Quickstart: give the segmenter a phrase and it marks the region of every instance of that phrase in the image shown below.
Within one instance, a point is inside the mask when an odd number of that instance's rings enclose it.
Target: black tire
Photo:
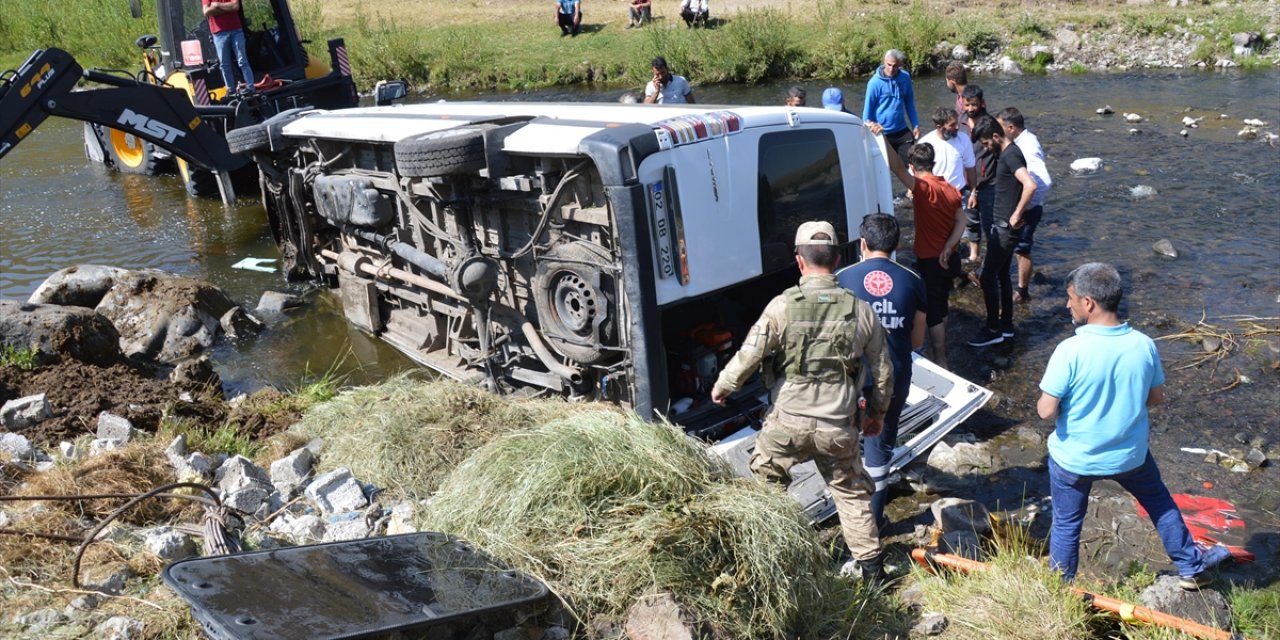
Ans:
[[[269,129],[267,123],[263,123],[230,130],[226,136],[229,150],[233,154],[246,154],[259,150],[268,149],[270,140]]]
[[[178,163],[179,175],[183,180],[186,191],[191,197],[200,198],[216,198],[221,196],[216,174],[212,171],[201,167],[193,167],[181,159]]]
[[[473,172],[486,167],[484,132],[495,125],[469,125],[415,136],[397,141],[394,147],[397,169],[403,177],[428,177],[453,175]]]

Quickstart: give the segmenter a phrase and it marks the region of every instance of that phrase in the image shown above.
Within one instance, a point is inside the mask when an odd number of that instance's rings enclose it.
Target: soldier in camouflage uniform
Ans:
[[[777,378],[770,386],[773,407],[759,433],[751,463],[752,471],[774,482],[790,483],[789,468],[813,457],[834,498],[844,538],[854,558],[841,571],[873,579],[881,577],[883,560],[879,534],[869,507],[873,484],[861,465],[858,432],[871,436],[879,433],[893,391],[892,371],[884,330],[870,306],[839,286],[833,273],[839,262],[836,234],[830,222],[805,222],[796,235],[797,262],[801,273],[800,283],[774,298],[748,333],[742,347],[721,373],[712,391],[712,400],[721,406],[772,354]],[[863,379],[862,362],[865,356],[874,379],[860,426],[858,401]]]

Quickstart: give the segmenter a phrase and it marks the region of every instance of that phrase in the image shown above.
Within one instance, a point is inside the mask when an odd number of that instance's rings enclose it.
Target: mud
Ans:
[[[39,446],[56,447],[58,442],[96,434],[98,414],[105,411],[127,418],[140,431],[155,432],[164,416],[195,420],[205,424],[219,424],[226,418],[226,408],[219,392],[193,392],[184,401],[182,389],[164,380],[154,379],[149,371],[130,364],[119,364],[101,367],[66,359],[62,363],[42,366],[29,371],[10,365],[0,367],[0,403],[17,398],[44,393],[54,414],[52,418],[18,431]]]

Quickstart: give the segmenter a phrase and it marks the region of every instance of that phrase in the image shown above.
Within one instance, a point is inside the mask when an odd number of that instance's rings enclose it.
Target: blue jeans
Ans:
[[[1205,569],[1201,555],[1169,491],[1163,482],[1153,456],[1148,452],[1144,462],[1137,468],[1117,474],[1105,476],[1080,476],[1063,468],[1049,455],[1049,473],[1053,515],[1050,542],[1050,567],[1062,572],[1064,581],[1073,580],[1077,570],[1079,541],[1092,483],[1097,480],[1108,479],[1116,481],[1137,500],[1147,512],[1169,556],[1181,576],[1194,576]]]
[[[229,93],[236,91],[236,83],[234,69],[238,67],[245,83],[252,90],[254,83],[253,71],[249,65],[245,35],[242,29],[212,33],[213,42],[219,62],[221,74],[226,88]]]

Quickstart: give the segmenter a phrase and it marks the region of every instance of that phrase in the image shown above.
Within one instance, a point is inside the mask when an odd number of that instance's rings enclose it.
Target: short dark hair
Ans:
[[[1116,312],[1123,295],[1123,290],[1121,278],[1117,270],[1112,265],[1099,262],[1091,262],[1080,266],[1069,273],[1066,279],[1066,286],[1074,288],[1077,297],[1090,298],[1097,302],[1102,309],[1109,312]]]
[[[983,89],[977,85],[967,85],[961,94],[961,98],[965,100],[977,99],[980,100],[984,99]]]
[[[897,248],[900,238],[900,226],[894,216],[882,213],[875,213],[864,217],[859,228],[859,233],[870,251],[891,252]]]
[[[922,144],[915,144],[908,154],[908,164],[917,171],[927,171],[932,172],[936,157],[934,148],[931,144],[926,143]]]
[[[960,61],[952,61],[945,67],[945,78],[961,85],[967,85],[967,70],[965,64]]]
[[[935,127],[940,127],[953,120],[958,120],[958,114],[953,108],[941,106],[934,110],[932,118]]]
[[[838,264],[840,253],[839,247],[832,245],[802,245],[796,248],[796,253],[802,257],[808,264],[825,269],[834,269]],[[818,233],[813,235],[813,239],[825,239],[829,236],[824,233]]]
[[[1003,135],[1003,131],[994,117],[989,114],[985,114],[979,118],[974,125],[972,136],[972,140],[976,141],[990,139],[997,134]]]
[[[1025,124],[1024,117],[1016,107],[1007,107],[1000,112],[996,117],[1005,124],[1014,126],[1016,129],[1021,130],[1025,129]]]
[[[668,64],[664,57],[658,56],[653,59],[651,64],[652,68],[661,69],[669,69]]]
[[[807,97],[807,93],[805,89],[800,86],[796,85],[789,88],[788,93],[788,98],[797,98],[804,99]]]

